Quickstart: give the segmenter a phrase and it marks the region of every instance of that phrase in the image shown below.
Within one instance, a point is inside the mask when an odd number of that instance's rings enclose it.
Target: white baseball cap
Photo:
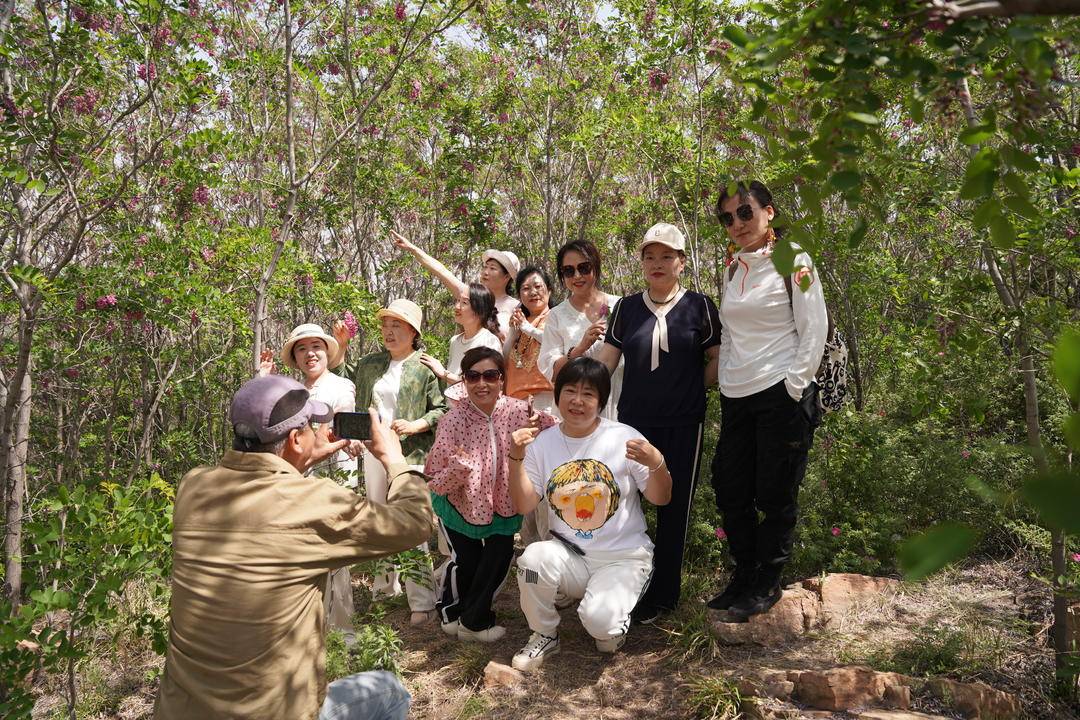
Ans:
[[[668,223],[660,222],[649,228],[639,246],[639,255],[648,245],[655,244],[660,244],[680,252],[685,252],[685,238],[681,231],[674,225]]]
[[[520,261],[514,252],[489,249],[484,251],[482,258],[484,262],[490,259],[497,261],[509,273],[512,278],[516,277],[521,268]]]

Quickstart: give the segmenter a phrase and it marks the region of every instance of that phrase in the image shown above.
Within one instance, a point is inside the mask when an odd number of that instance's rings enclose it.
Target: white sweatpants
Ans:
[[[429,560],[423,571],[422,583],[406,578],[403,583],[410,610],[416,612],[433,611],[436,606],[435,581]],[[367,499],[380,505],[386,503],[388,491],[388,480],[384,467],[369,452],[365,452],[363,465]],[[375,576],[373,580],[373,596],[378,597],[382,595],[396,596],[402,592],[402,579],[396,569],[387,573]],[[418,547],[427,554],[429,545],[425,542]],[[412,466],[422,471],[422,467]]]
[[[591,552],[585,556],[578,555],[557,539],[531,543],[518,559],[518,582],[521,606],[531,630],[549,636],[555,636],[561,618],[555,607],[556,594],[579,600],[578,613],[583,626],[590,636],[600,641],[626,635],[630,626],[630,614],[647,586],[652,574],[652,551],[644,548],[623,551]]]

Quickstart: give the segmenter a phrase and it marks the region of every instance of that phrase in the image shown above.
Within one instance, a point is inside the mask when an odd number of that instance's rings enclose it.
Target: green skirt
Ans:
[[[439,517],[445,527],[473,539],[484,539],[493,535],[507,535],[512,536],[522,527],[522,516],[517,514],[509,517],[493,514],[491,523],[484,525],[475,525],[470,523],[465,519],[445,496],[432,493],[432,503],[435,514]]]

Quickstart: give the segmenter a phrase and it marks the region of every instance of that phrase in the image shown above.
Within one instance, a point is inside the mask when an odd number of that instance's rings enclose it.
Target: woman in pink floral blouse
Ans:
[[[460,365],[469,401],[459,403],[440,420],[434,445],[427,457],[425,473],[431,477],[432,502],[452,556],[444,574],[437,607],[444,631],[461,639],[492,642],[505,635],[505,628],[496,624],[491,605],[495,594],[506,579],[513,555],[513,538],[523,520],[515,511],[509,492],[510,433],[525,426],[547,428],[557,421],[544,412],[533,413],[530,403],[502,395],[506,367],[501,353],[483,346],[466,352]]]

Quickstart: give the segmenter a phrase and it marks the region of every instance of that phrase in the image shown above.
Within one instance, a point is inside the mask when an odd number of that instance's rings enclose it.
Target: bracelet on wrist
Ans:
[[[666,465],[666,458],[662,457],[661,462],[654,468],[650,468],[650,473],[654,473],[658,471]]]
[[[512,455],[508,453],[508,458],[512,461],[517,462],[521,462],[524,460],[524,456],[520,457],[515,457]]]

